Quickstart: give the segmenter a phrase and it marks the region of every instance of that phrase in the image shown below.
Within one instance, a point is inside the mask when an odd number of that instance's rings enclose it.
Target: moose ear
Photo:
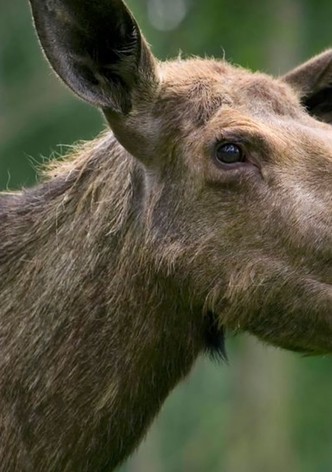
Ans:
[[[302,102],[310,114],[322,121],[332,124],[332,49],[331,49],[315,57],[292,71],[282,78],[299,93]]]
[[[29,0],[37,31],[41,44],[48,59],[55,71],[61,78],[78,96],[95,106],[125,115],[129,113],[133,105],[133,96],[136,91],[143,90],[146,97],[155,80],[155,60],[141,33],[136,21],[122,0]]]

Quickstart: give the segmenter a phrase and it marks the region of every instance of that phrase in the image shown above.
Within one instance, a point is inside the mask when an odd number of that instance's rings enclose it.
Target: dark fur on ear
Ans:
[[[329,123],[332,123],[332,86],[325,88],[314,94],[308,97],[304,97],[303,103],[311,115],[315,116],[322,121]]]
[[[146,87],[145,81],[150,80],[153,75],[154,67],[154,59],[145,41],[135,20],[124,3],[120,0],[30,0],[33,15],[37,32],[42,46],[46,55],[55,71],[70,88],[82,98],[95,106],[126,115],[132,109],[132,98],[134,89]]]
[[[332,48],[298,67],[282,78],[299,93],[303,104],[307,109],[310,114],[316,117],[320,120],[328,123],[332,123]]]

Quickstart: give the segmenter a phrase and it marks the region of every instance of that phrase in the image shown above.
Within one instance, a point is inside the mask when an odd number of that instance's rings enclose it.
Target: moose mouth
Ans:
[[[256,336],[263,341],[299,354],[303,356],[313,356],[331,354],[332,350],[332,341],[330,335],[332,331],[332,285],[329,278],[323,281],[315,277],[302,278],[301,287],[297,282],[294,286],[301,289],[301,294],[305,293],[308,304],[297,306],[295,317],[288,314],[287,305],[279,304],[280,293],[275,302],[269,305],[269,312],[279,316],[273,316],[274,323],[271,322],[268,335],[264,331],[261,315],[260,308],[256,307],[255,313],[251,311],[251,321],[242,329]],[[204,315],[204,329],[203,340],[205,351],[215,360],[224,361],[228,360],[225,343],[226,328],[221,322],[221,313],[210,310]],[[305,342],[297,342],[305,335]],[[296,299],[298,295],[295,290],[293,295]],[[284,330],[287,325],[288,332]]]

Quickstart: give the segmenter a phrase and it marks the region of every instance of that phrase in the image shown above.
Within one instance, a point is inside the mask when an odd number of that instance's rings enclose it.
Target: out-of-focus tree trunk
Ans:
[[[226,458],[224,470],[228,472],[276,472],[287,471],[298,472],[299,468],[292,444],[291,420],[292,416],[292,355],[264,346],[255,339],[251,338],[244,341],[236,359],[232,364],[233,373],[232,406],[229,413],[228,424],[228,440],[224,448],[226,452]]]
[[[274,0],[270,0],[266,3],[271,12],[270,18],[271,28],[269,36],[266,43],[266,63],[267,69],[270,73],[283,74],[298,64],[303,58],[303,51],[305,49],[305,32],[306,16],[305,3],[300,0],[281,0],[277,2]]]

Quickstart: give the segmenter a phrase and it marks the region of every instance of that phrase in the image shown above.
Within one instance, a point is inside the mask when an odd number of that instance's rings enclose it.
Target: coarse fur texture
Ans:
[[[332,190],[332,130],[331,123],[332,51],[327,51],[280,79],[234,67],[223,60],[194,59],[159,62],[152,55],[131,14],[121,0],[30,0],[37,30],[42,45],[55,71],[80,97],[102,109],[111,129],[92,142],[82,145],[59,163],[50,165],[41,183],[32,189],[0,194],[0,353],[0,472],[112,472],[137,446],[169,393],[189,372],[198,356],[206,351],[223,355],[223,330],[251,332],[270,344],[308,353],[328,353],[332,351]],[[232,143],[242,150],[244,158],[230,165],[219,161],[216,150],[221,143]]]

